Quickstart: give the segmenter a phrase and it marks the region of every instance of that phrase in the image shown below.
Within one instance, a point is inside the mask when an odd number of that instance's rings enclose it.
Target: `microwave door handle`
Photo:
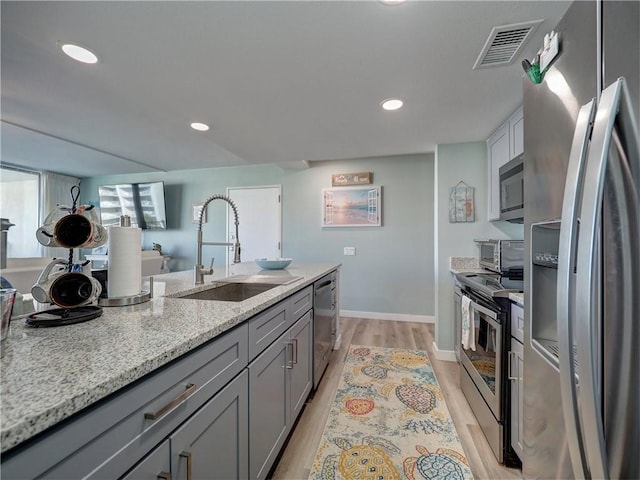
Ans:
[[[584,166],[595,115],[595,98],[580,108],[575,129],[569,159],[564,194],[559,243],[557,279],[557,329],[559,345],[559,367],[561,382],[561,395],[571,461],[575,475],[581,477],[586,471],[585,458],[579,417],[574,352],[573,316],[574,312],[574,283],[573,268],[575,264],[575,252],[579,231],[578,212],[580,200],[579,196],[583,182]]]
[[[631,371],[638,366],[630,363],[637,355],[638,346],[633,344],[637,336],[638,294],[638,251],[630,251],[631,247],[638,248],[638,164],[640,157],[636,124],[624,79],[620,78],[602,92],[593,129],[592,142],[586,166],[584,192],[580,213],[581,221],[581,233],[578,243],[577,265],[585,267],[576,274],[576,331],[579,349],[580,406],[589,473],[592,478],[616,478],[621,472],[626,454],[629,471],[623,472],[625,476],[638,476],[639,471],[630,464],[638,457],[637,452],[629,454],[629,445],[608,436],[609,448],[605,447],[605,430],[601,395],[602,381],[598,371],[600,360],[596,343],[599,329],[601,299],[599,275],[600,269],[600,242],[599,227],[602,223],[602,213],[605,179],[610,182],[609,191],[613,190],[612,199],[620,207],[615,214],[620,216],[620,222],[631,221],[619,230],[619,245],[630,257],[619,265],[621,269],[618,275],[621,281],[616,301],[620,301],[624,318],[610,320],[625,322],[631,333],[622,336],[620,348],[626,349],[633,358],[629,357],[624,365],[620,365],[619,374],[634,384],[619,383],[621,390],[615,394],[624,394],[624,389],[638,388],[637,371]],[[637,434],[637,410],[625,403],[636,401],[627,395],[621,400],[625,408],[620,414],[620,422],[628,422],[626,436]],[[625,434],[625,425],[613,425],[612,429]],[[612,145],[620,152],[609,155]],[[616,125],[622,134],[614,132]]]

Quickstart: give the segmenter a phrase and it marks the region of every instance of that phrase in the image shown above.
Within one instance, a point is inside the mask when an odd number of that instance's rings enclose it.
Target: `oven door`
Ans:
[[[474,321],[474,328],[475,350],[460,345],[461,357],[461,362],[497,420],[501,420],[502,359],[502,326],[498,321],[498,317],[496,313],[472,300],[470,306]]]

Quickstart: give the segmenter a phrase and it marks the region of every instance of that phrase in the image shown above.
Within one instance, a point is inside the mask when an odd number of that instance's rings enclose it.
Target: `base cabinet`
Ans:
[[[521,460],[523,457],[523,408],[524,403],[523,390],[523,377],[524,355],[523,345],[519,341],[512,337],[511,340],[511,348],[509,360],[509,378],[511,386],[511,410],[510,423],[511,445],[517,455]]]
[[[312,388],[313,376],[313,324],[312,285],[285,299],[249,320],[117,393],[111,399],[85,411],[25,445],[2,455],[2,478],[20,479],[45,478],[120,479],[126,480],[266,479]]]
[[[216,478],[244,480],[248,476],[248,440],[249,436],[248,425],[248,374],[245,370],[170,436],[172,475],[173,480],[212,479]]]
[[[169,440],[165,440],[149,454],[138,464],[130,471],[122,477],[122,480],[171,480],[170,465],[170,444]]]
[[[290,385],[288,368],[290,364],[290,344],[285,334],[261,354],[249,367],[249,421],[252,434],[250,441],[250,479],[265,478],[270,468],[286,438],[289,429],[290,405],[289,399]]]
[[[310,310],[286,332],[252,362],[249,366],[249,429],[251,433],[249,444],[250,458],[250,479],[265,479],[273,465],[311,389],[312,381],[312,334],[313,330],[312,311]]]
[[[290,370],[290,381],[291,385],[290,398],[291,409],[290,413],[291,419],[290,423],[293,424],[300,413],[312,388],[313,374],[313,324],[312,311],[308,311],[291,329],[289,336],[292,343],[293,353],[293,358],[292,367]]]

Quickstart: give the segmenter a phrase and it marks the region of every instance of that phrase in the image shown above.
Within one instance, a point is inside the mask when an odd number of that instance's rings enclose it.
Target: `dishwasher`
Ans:
[[[336,303],[336,272],[332,272],[314,283],[314,332],[313,381],[314,389],[316,389],[322,375],[327,367],[335,336],[335,327],[337,318]]]

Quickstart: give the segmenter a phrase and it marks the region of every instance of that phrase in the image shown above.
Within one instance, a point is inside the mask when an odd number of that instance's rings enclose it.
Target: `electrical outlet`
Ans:
[[[355,256],[356,254],[356,248],[354,247],[344,247],[344,255],[347,256]]]

